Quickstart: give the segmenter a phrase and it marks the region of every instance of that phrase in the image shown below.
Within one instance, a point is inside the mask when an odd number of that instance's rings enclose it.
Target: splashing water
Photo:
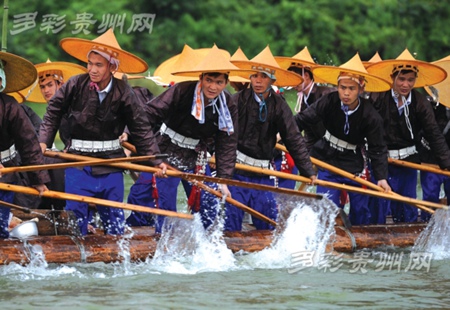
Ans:
[[[126,231],[123,237],[118,240],[117,243],[120,249],[120,256],[123,258],[121,263],[118,269],[118,274],[123,275],[132,275],[133,273],[131,270],[131,261],[130,246],[130,242],[129,240],[133,237],[134,233],[131,229],[130,231]]]
[[[277,227],[274,233],[272,245],[268,248],[258,253],[244,253],[234,254],[228,249],[223,236],[224,219],[219,217],[209,229],[205,230],[201,221],[199,214],[195,215],[193,221],[174,218],[166,218],[165,224],[153,258],[149,258],[144,262],[132,263],[130,259],[129,244],[129,236],[125,235],[123,239],[118,240],[121,249],[122,261],[110,264],[76,264],[69,266],[48,266],[42,252],[38,248],[34,249],[30,264],[24,267],[16,264],[5,266],[1,269],[7,276],[18,277],[22,280],[51,278],[69,275],[81,278],[112,278],[142,274],[194,274],[208,272],[224,272],[259,268],[272,269],[287,268],[291,266],[293,254],[300,251],[314,251],[317,258],[326,251],[327,245],[334,232],[334,223],[338,208],[327,199],[317,200],[310,198],[301,198],[278,194],[275,198],[280,210]],[[216,207],[221,208],[219,202]]]
[[[411,252],[424,252],[432,254],[434,259],[439,259],[441,260],[450,258],[450,225],[448,224],[450,220],[450,211],[441,209],[437,209],[431,219],[425,230],[423,230],[416,241],[414,246]]]
[[[334,229],[335,219],[339,209],[326,197],[320,200],[316,200],[309,198],[297,199],[299,198],[285,195],[278,195],[276,198],[277,202],[280,207],[280,212],[277,229],[274,233],[274,241],[270,247],[258,253],[252,254],[245,260],[254,267],[259,268],[282,268],[289,267],[292,263],[292,255],[296,253],[305,251],[310,252],[314,252],[314,265],[317,265],[320,256],[326,252],[327,245],[335,231]]]
[[[222,235],[223,223],[223,218],[215,223],[207,230],[204,229],[199,214],[195,214],[193,222],[174,218],[166,218],[161,239],[158,244],[155,254],[150,264],[151,266],[160,271],[171,273],[175,273],[194,274],[199,272],[216,271],[226,271],[235,268],[235,259],[232,252],[227,247]]]

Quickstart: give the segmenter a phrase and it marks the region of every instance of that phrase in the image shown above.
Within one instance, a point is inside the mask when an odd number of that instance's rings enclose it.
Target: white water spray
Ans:
[[[327,249],[327,245],[335,231],[334,229],[335,219],[339,209],[329,200],[325,198],[318,200],[308,198],[300,199],[291,196],[283,195],[278,195],[276,198],[277,202],[280,207],[280,212],[277,229],[274,233],[274,241],[270,247],[258,253],[251,254],[245,259],[247,263],[256,268],[284,268],[291,267],[293,254],[301,252],[309,252],[314,253],[314,265],[316,265],[321,257]]]
[[[423,232],[422,231],[415,243],[415,244],[411,252],[420,253],[418,252],[431,254],[433,259],[446,259],[450,258],[450,227],[449,223],[450,219],[450,211],[446,210],[438,209],[431,218],[429,223]]]
[[[235,268],[235,259],[231,251],[227,247],[222,237],[223,219],[215,222],[207,231],[203,227],[199,214],[195,214],[193,222],[174,218],[166,218],[162,235],[154,256],[150,265],[160,271],[171,273],[193,274],[201,272],[216,271],[226,271]]]

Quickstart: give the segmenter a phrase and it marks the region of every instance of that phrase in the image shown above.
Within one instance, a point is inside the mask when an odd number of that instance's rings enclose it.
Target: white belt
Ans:
[[[389,150],[389,157],[393,158],[394,159],[403,159],[409,156],[417,153],[416,147],[415,146],[411,146],[402,149],[396,150]]]
[[[183,148],[194,149],[195,149],[198,144],[199,144],[200,140],[187,137],[184,136],[167,127],[167,125],[163,123],[160,129],[161,134],[164,134],[170,137],[172,142],[173,143]]]
[[[15,157],[17,153],[15,147],[14,143],[8,150],[2,151],[0,153],[0,162],[3,163],[7,162],[11,160]]]
[[[104,141],[96,141],[84,140],[72,139],[70,149],[82,152],[101,152],[115,150],[120,149],[121,147],[119,140],[119,139]]]
[[[353,151],[356,151],[357,147],[357,145],[351,144],[343,140],[341,140],[337,138],[332,135],[327,131],[325,132],[324,138],[329,142],[332,147],[340,151],[342,151],[345,149]]]
[[[243,164],[249,165],[254,167],[265,168],[270,168],[270,160],[264,160],[256,159],[246,155],[239,151],[237,151],[237,162]]]

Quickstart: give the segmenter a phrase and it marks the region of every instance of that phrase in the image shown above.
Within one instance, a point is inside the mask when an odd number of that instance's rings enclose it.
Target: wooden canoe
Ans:
[[[123,260],[118,242],[123,237],[105,235],[100,232],[81,237],[73,214],[65,211],[34,210],[30,215],[14,209],[14,214],[24,220],[39,217],[38,228],[39,236],[34,236],[24,240],[14,239],[0,239],[0,265],[15,263],[26,265],[36,256],[44,256],[47,263],[85,263],[102,262],[109,263]],[[349,253],[363,249],[372,249],[387,246],[403,248],[412,246],[420,233],[426,226],[426,224],[397,224],[354,226],[350,228],[346,228],[342,221],[336,220],[335,234],[330,241],[334,251]],[[249,252],[258,252],[271,245],[273,233],[269,231],[248,230],[240,232],[224,232],[224,239],[229,249],[234,252],[242,251]],[[155,254],[159,237],[151,227],[133,227],[133,236],[127,239],[128,248],[131,261],[144,261]]]

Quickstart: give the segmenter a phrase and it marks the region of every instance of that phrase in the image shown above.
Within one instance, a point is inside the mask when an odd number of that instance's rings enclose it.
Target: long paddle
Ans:
[[[233,205],[255,217],[273,226],[276,226],[276,222],[257,211],[234,199],[230,197],[225,197],[225,201]],[[222,199],[223,195],[221,192],[214,189],[199,181],[188,177],[183,179],[190,181],[200,188]],[[122,146],[134,153],[136,153],[136,147],[127,141],[122,142]],[[180,171],[172,167],[169,168],[173,171],[181,172]]]
[[[440,204],[427,201],[422,201],[415,199],[398,195],[392,195],[387,193],[346,185],[336,183],[317,179],[315,182],[315,185],[320,185],[326,187],[350,191],[371,196],[404,202],[410,204],[419,204],[434,208],[441,208],[447,210],[448,206]],[[309,183],[312,181],[308,178],[297,175],[261,168],[244,165],[240,164],[236,164],[236,168],[242,170],[260,174],[269,175],[301,182]]]
[[[7,202],[0,200],[0,205],[1,205],[14,209],[20,210],[26,213],[31,213],[31,209]]]
[[[177,171],[169,170],[165,173],[169,176],[196,180],[201,181],[245,187],[243,188],[252,188],[285,194],[289,194],[299,196],[303,196],[316,199],[322,199],[322,195],[311,193],[292,190],[281,188],[277,188],[272,186],[252,183],[228,179],[193,174]],[[133,170],[145,172],[154,173],[161,170],[159,168],[129,163],[114,163],[107,165],[114,167],[129,170]],[[86,161],[94,159],[94,158],[86,156],[50,151],[46,151],[43,155],[50,157],[57,157],[74,161]],[[308,179],[308,184],[312,181]]]
[[[361,178],[353,174],[338,168],[334,166],[319,160],[315,158],[311,157],[311,162],[317,166],[322,167],[320,168],[326,169],[336,174],[340,175],[356,182],[362,185],[380,192],[384,192],[384,189],[377,185],[367,180]],[[422,210],[426,211],[430,213],[434,213],[434,211],[424,206],[427,205],[422,202],[417,203],[412,204]],[[286,148],[280,144],[276,144],[276,148],[283,151],[288,152]],[[387,194],[398,197],[404,197],[392,191]]]
[[[101,165],[106,165],[111,163],[128,162],[136,162],[149,160],[167,157],[169,155],[163,154],[159,154],[157,155],[145,156],[129,157],[125,157],[109,159],[105,159],[88,161],[76,162],[60,163],[39,165],[21,166],[2,168],[0,170],[0,175],[11,173],[41,170],[58,169],[62,169],[70,167],[90,166]]]
[[[277,223],[273,220],[269,218],[255,210],[234,199],[230,197],[225,197],[226,202],[227,202],[257,218],[275,227]],[[203,183],[196,181],[191,178],[186,179],[191,182],[195,185],[208,192],[222,199],[223,195],[220,191],[217,191],[209,186]],[[132,144],[127,141],[122,142],[122,146],[127,149],[136,154],[136,147]],[[174,169],[176,168],[171,168]]]
[[[193,219],[193,216],[190,214],[181,213],[170,211],[131,204],[121,202],[117,202],[103,199],[78,195],[55,191],[46,191],[41,194],[34,188],[21,186],[4,183],[0,183],[0,190],[10,191],[39,196],[58,199],[75,201],[110,207],[123,209],[140,212],[150,213],[158,215],[181,218],[184,219]]]
[[[229,203],[249,213],[255,217],[259,219],[268,223],[273,226],[276,226],[276,222],[271,219],[234,199],[230,197],[226,197],[225,200]],[[68,160],[78,160],[86,162],[89,162],[89,160],[95,160],[95,158],[91,157],[71,154],[51,151],[46,151],[43,155],[50,157],[56,157]],[[145,166],[126,163],[113,163],[108,166],[131,170],[148,172],[153,173],[159,171],[159,168]],[[192,181],[194,174],[189,174],[177,171],[169,170],[165,173],[170,176],[180,177]],[[222,198],[223,194],[202,183],[198,182],[197,181],[196,185],[204,190],[209,192],[215,195],[220,198]],[[206,181],[214,182],[216,179],[211,177],[211,179]]]
[[[439,166],[428,164],[418,164],[405,161],[391,158],[388,158],[389,163],[392,164],[399,166],[407,167],[413,169],[427,172],[431,172],[437,174],[445,175],[450,177],[450,171],[443,170],[438,167]]]

